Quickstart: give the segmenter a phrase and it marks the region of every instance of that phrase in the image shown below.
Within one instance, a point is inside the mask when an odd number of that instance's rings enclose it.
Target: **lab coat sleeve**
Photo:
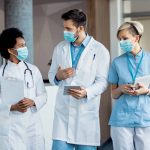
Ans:
[[[89,87],[86,88],[87,96],[87,101],[91,100],[97,96],[102,94],[106,89],[108,85],[108,80],[107,82],[108,74],[109,67],[110,61],[110,56],[108,51],[105,47],[101,47],[101,51],[98,53],[97,64],[96,75],[94,83]]]
[[[40,69],[37,69],[35,82],[36,90],[36,96],[34,100],[35,104],[36,108],[35,106],[36,109],[31,109],[34,110],[38,111],[39,110],[46,104],[47,100],[47,95],[45,87],[43,81],[41,74],[39,70]]]
[[[59,66],[58,60],[58,56],[61,54],[58,54],[58,46],[56,46],[54,50],[53,56],[52,59],[52,63],[49,70],[48,75],[49,81],[51,85],[59,85],[61,81],[56,81],[55,77]]]

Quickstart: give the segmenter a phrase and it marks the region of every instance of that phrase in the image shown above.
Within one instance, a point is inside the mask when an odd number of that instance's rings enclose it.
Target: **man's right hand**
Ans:
[[[71,77],[71,75],[72,77],[74,73],[74,69],[70,67],[71,68],[61,69],[61,67],[59,67],[56,75],[56,79],[59,80],[64,80]]]

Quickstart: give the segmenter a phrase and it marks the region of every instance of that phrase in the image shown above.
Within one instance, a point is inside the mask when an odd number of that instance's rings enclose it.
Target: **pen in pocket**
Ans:
[[[95,58],[96,54],[93,55],[93,61]]]

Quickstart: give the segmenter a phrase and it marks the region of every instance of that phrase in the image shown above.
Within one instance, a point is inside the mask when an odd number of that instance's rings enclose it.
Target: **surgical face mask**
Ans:
[[[128,39],[126,40],[121,40],[120,43],[120,47],[125,53],[130,52],[133,50],[134,46],[130,40]]]
[[[77,39],[77,37],[75,37],[75,33],[73,32],[68,31],[64,31],[64,39],[70,42],[75,42]]]
[[[17,50],[18,55],[16,56],[19,60],[24,61],[26,58],[27,60],[28,54],[28,48],[26,47],[22,47],[14,50]]]

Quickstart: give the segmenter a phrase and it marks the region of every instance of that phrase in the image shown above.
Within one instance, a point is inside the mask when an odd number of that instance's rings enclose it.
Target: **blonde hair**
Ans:
[[[120,32],[121,31],[125,29],[126,29],[133,35],[140,35],[140,38],[144,32],[144,30],[143,26],[140,22],[136,21],[127,21],[129,22],[125,22],[118,28],[117,35],[117,39]]]

